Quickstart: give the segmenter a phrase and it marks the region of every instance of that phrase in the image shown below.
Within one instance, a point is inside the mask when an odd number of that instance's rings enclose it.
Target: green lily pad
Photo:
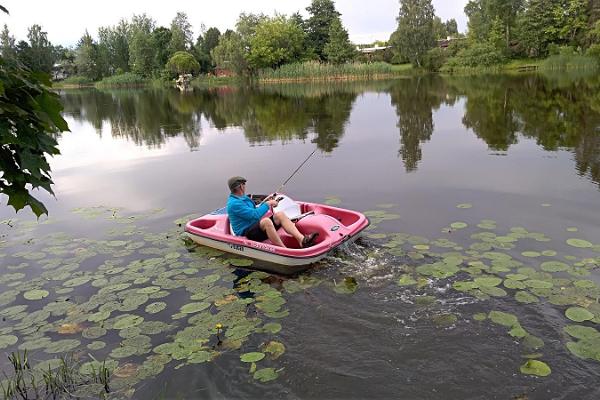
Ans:
[[[541,269],[546,272],[560,272],[569,270],[570,266],[564,263],[557,261],[548,261],[541,264]]]
[[[255,262],[252,260],[248,259],[234,258],[233,258],[225,260],[231,265],[237,267],[246,267],[250,266]]]
[[[253,374],[253,378],[263,383],[268,382],[274,380],[278,377],[278,375],[277,371],[273,368],[264,368],[259,370],[258,370]]]
[[[492,322],[508,327],[512,327],[518,325],[518,320],[516,316],[512,314],[499,311],[491,311],[488,315]]]
[[[261,360],[265,357],[265,354],[261,352],[251,352],[240,355],[240,361],[248,363],[257,362]]]
[[[263,346],[262,350],[266,353],[270,354],[272,360],[279,358],[285,351],[285,347],[284,344],[276,341],[271,341],[264,346]]]
[[[581,248],[590,248],[594,245],[590,242],[582,239],[572,238],[566,241],[569,245],[574,247]]]
[[[477,321],[483,321],[487,319],[487,314],[485,313],[477,313],[473,315],[473,319]]]
[[[401,286],[409,286],[417,284],[417,281],[409,274],[403,274],[397,282],[398,285]]]
[[[593,319],[595,315],[591,313],[591,312],[584,308],[580,307],[569,307],[565,312],[566,317],[573,321],[577,322],[581,322]]]
[[[521,373],[529,375],[533,375],[545,377],[551,374],[551,370],[549,366],[545,363],[541,361],[531,359],[521,366],[520,369]]]
[[[521,253],[524,257],[528,257],[533,258],[542,256],[541,255],[541,253],[534,251],[525,251]]]
[[[273,334],[275,334],[279,332],[282,328],[281,324],[273,322],[272,322],[265,324],[263,327],[263,331]]]
[[[210,307],[210,303],[202,302],[198,302],[196,303],[190,303],[185,305],[180,308],[180,312],[185,314],[196,313],[204,310]]]
[[[75,349],[82,343],[76,339],[66,339],[53,342],[48,346],[46,347],[45,352],[51,354],[61,353],[65,353]]]
[[[48,296],[49,294],[50,293],[46,290],[40,289],[33,289],[35,290],[31,290],[24,293],[23,296],[25,299],[33,301],[34,300],[39,300],[44,298]]]
[[[423,251],[431,249],[429,245],[421,244],[418,244],[413,246],[413,248],[417,250],[421,250]]]
[[[114,324],[113,328],[119,330],[134,327],[140,324],[144,321],[144,318],[140,316],[134,315],[129,315],[125,314],[117,319]]]
[[[502,279],[497,277],[490,276],[487,276],[483,277],[479,277],[474,279],[475,284],[479,287],[484,287],[482,286],[491,287],[498,286],[501,282],[502,284]]]
[[[557,255],[557,252],[553,250],[544,250],[543,252],[542,250],[542,255],[545,256],[549,257],[553,257]]]
[[[463,229],[467,227],[468,225],[467,223],[461,222],[454,222],[450,224],[450,227],[457,230],[459,229]]]
[[[462,209],[469,209],[473,207],[472,204],[468,203],[461,203],[463,204],[459,204],[455,207],[457,208]]]
[[[99,312],[92,314],[88,317],[88,320],[92,322],[98,322],[103,321],[109,318],[112,312],[108,311],[99,311]]]
[[[578,232],[578,228],[576,227],[569,227],[565,229],[567,230],[565,231],[572,232]]]
[[[600,339],[600,332],[594,328],[578,325],[568,325],[563,328],[566,333],[575,338],[580,339]]]
[[[12,335],[4,335],[0,336],[0,349],[4,349],[17,343],[18,339],[16,336]]]
[[[539,302],[539,299],[535,296],[525,291],[519,291],[515,293],[515,300],[516,300],[521,303],[528,304],[535,303]]]
[[[156,302],[148,304],[145,308],[145,311],[150,314],[154,314],[159,312],[163,310],[167,307],[167,304],[163,302]]]
[[[528,333],[520,326],[515,326],[509,331],[509,335],[513,337],[522,338],[528,335]]]

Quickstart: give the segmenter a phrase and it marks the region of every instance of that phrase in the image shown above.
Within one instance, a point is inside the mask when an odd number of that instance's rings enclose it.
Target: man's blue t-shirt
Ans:
[[[235,234],[239,236],[243,236],[247,229],[259,221],[268,212],[269,207],[265,202],[258,207],[255,207],[255,202],[247,196],[237,196],[230,193],[227,204],[227,211],[231,225]]]

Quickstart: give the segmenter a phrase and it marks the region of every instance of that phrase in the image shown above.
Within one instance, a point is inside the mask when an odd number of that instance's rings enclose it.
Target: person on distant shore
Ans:
[[[278,201],[272,198],[263,202],[260,206],[256,207],[254,201],[246,195],[246,179],[239,176],[229,178],[228,185],[230,192],[227,204],[227,211],[233,233],[237,236],[244,236],[251,240],[261,242],[266,240],[267,238],[274,244],[281,247],[286,247],[277,233],[277,230],[281,227],[289,234],[297,240],[300,247],[309,247],[314,244],[317,233],[312,233],[308,235],[303,235],[283,211],[275,213],[270,217],[264,217],[271,207],[277,207]]]

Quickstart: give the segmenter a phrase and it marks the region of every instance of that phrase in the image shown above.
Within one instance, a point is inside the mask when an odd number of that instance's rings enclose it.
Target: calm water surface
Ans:
[[[290,281],[313,279],[323,283],[296,291],[284,290],[290,282],[272,277],[267,282],[282,292],[289,315],[277,319],[283,330],[270,336],[250,335],[239,350],[224,350],[210,363],[187,365],[173,359],[163,372],[136,385],[135,398],[346,398],[509,399],[520,395],[532,399],[598,399],[599,360],[577,358],[565,345],[574,339],[562,330],[570,322],[563,312],[575,304],[599,313],[581,325],[598,328],[600,313],[594,305],[600,293],[600,275],[594,270],[600,263],[600,83],[599,79],[532,76],[426,77],[371,83],[305,86],[297,85],[271,86],[257,90],[219,89],[182,94],[174,90],[66,91],[60,94],[71,131],[58,138],[61,155],[51,160],[56,198],[39,193],[50,212],[48,223],[16,232],[17,225],[32,218],[24,211],[16,215],[3,198],[0,219],[16,221],[2,224],[1,274],[15,273],[20,262],[27,262],[26,277],[0,280],[0,288],[11,291],[44,271],[22,251],[30,249],[44,252],[45,235],[63,231],[72,238],[113,241],[110,218],[85,218],[72,210],[85,207],[118,207],[122,215],[147,215],[134,223],[150,232],[178,232],[172,221],[190,214],[201,214],[222,206],[227,196],[226,179],[234,174],[246,176],[250,192],[266,193],[275,189],[316,146],[320,150],[285,188],[290,197],[313,202],[341,201],[340,206],[363,211],[378,210],[369,237],[327,259],[312,271]],[[553,288],[532,290],[540,302],[528,304],[514,300],[517,289],[503,287],[506,294],[457,291],[451,285],[480,276],[467,266],[476,258],[489,266],[488,274],[503,277],[530,267],[539,272],[541,262],[552,260],[568,263],[570,270],[534,277],[553,281]],[[264,384],[254,380],[239,355],[254,351],[269,339],[284,343],[286,351],[278,360],[257,363],[280,370],[278,379]],[[476,321],[472,316],[494,310],[514,314],[528,334],[543,339],[543,346],[527,346],[506,327],[490,320]],[[461,256],[461,271],[438,280],[418,268],[449,256]],[[483,237],[471,236],[486,231],[506,238],[516,226],[543,235],[542,241],[528,237],[472,248]],[[61,284],[50,280],[42,285],[51,295],[33,306],[19,293],[0,310],[20,304],[30,304],[29,312],[59,298]],[[547,300],[580,279],[593,284],[564,305]],[[549,364],[553,374],[537,378],[519,372],[528,355]],[[165,321],[189,300],[189,293],[177,289],[167,298],[168,308],[159,317]],[[89,256],[74,275],[94,273],[112,255]],[[3,351],[15,350],[32,332],[20,332],[10,319],[0,324],[0,333],[16,335],[20,341]],[[71,301],[82,303],[98,290],[88,284],[76,288]],[[498,266],[484,252],[506,253],[514,264]],[[223,265],[213,268],[232,282],[244,273]],[[335,291],[350,276],[359,284],[353,294]],[[406,274],[422,279],[418,285],[400,286],[397,279]],[[565,243],[570,238],[586,239],[592,247],[576,248]],[[522,252],[554,250],[555,256],[527,257]],[[152,337],[152,347],[173,339],[167,333]],[[487,229],[476,227],[484,218],[497,222]],[[187,253],[181,239],[168,249]],[[453,222],[466,222],[466,229],[447,229]],[[429,243],[439,239],[453,242],[445,248]],[[141,364],[139,354],[119,360]],[[118,343],[121,338],[109,332],[106,343]],[[122,253],[127,261],[150,256]],[[427,243],[431,249],[415,249],[413,245]],[[106,359],[110,350],[93,353]],[[212,273],[200,269],[194,277]],[[45,336],[63,339],[49,330]],[[38,359],[49,358],[42,349]],[[456,208],[467,202],[472,208]]]

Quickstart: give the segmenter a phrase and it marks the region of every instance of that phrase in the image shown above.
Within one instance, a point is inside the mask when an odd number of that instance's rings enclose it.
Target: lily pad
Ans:
[[[243,354],[242,354],[239,359],[243,362],[250,363],[257,362],[261,360],[265,357],[265,354],[261,352],[251,352]]]
[[[39,300],[44,298],[48,296],[49,294],[50,293],[46,290],[40,289],[36,289],[25,292],[23,295],[24,298],[28,300]]]
[[[144,318],[140,316],[134,315],[123,315],[117,320],[116,321],[113,327],[115,329],[119,330],[127,328],[134,327],[140,324],[144,321]]]
[[[491,311],[488,315],[492,322],[508,327],[512,327],[518,324],[518,320],[516,316],[512,314],[499,311]]]
[[[463,204],[459,204],[455,207],[457,208],[462,209],[469,209],[473,207],[472,204],[468,203],[461,203]]]
[[[569,307],[565,312],[566,317],[573,321],[577,322],[581,322],[593,319],[595,315],[591,313],[591,312],[584,308],[580,307]]]
[[[277,371],[273,368],[264,368],[259,370],[258,370],[253,374],[253,378],[263,383],[266,382],[274,380],[278,377],[278,375]]]
[[[590,242],[582,239],[572,238],[565,242],[571,246],[579,248],[590,248],[594,245]]]
[[[272,322],[265,324],[263,327],[263,331],[268,332],[272,334],[275,334],[279,332],[282,328],[281,324],[273,322]]]
[[[520,369],[521,373],[529,375],[533,375],[545,377],[551,374],[551,370],[549,366],[545,363],[541,361],[531,359],[521,366]]]
[[[234,258],[233,258],[225,260],[231,265],[237,267],[245,267],[250,266],[255,262],[252,260],[248,259]]]
[[[204,310],[210,307],[210,303],[202,302],[198,302],[196,303],[190,303],[185,305],[180,308],[180,312],[185,314],[196,313]]]
[[[263,346],[262,350],[266,353],[270,354],[272,360],[279,358],[285,351],[285,347],[284,344],[276,341],[271,341],[264,346]]]
[[[560,272],[569,270],[570,266],[567,264],[557,261],[548,261],[541,264],[541,269],[546,272]]]
[[[0,336],[0,349],[4,349],[17,343],[18,339],[16,336],[12,335],[4,335]]]
[[[450,224],[450,227],[457,230],[459,229],[463,229],[467,227],[468,225],[467,223],[461,222],[454,222]]]
[[[410,274],[406,274],[401,276],[397,283],[400,286],[409,286],[417,284],[417,282]]]
[[[145,311],[150,314],[154,314],[159,312],[163,310],[167,307],[167,304],[163,302],[155,302],[150,304],[149,304],[145,307]]]

